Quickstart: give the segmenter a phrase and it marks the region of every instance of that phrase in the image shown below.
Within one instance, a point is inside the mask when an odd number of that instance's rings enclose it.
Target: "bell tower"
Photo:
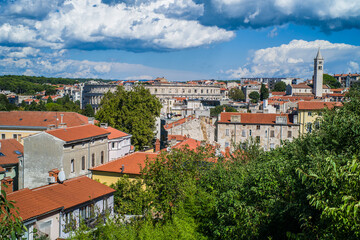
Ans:
[[[313,92],[316,98],[317,97],[322,97],[323,89],[323,70],[324,60],[320,52],[320,48],[319,47],[316,58],[314,60],[314,66],[313,85]]]

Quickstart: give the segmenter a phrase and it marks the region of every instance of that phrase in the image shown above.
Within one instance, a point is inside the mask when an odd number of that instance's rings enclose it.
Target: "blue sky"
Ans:
[[[315,1],[299,0],[118,0],[18,0],[7,1],[0,0],[0,74],[13,74],[81,78],[128,79],[152,79],[160,76],[172,80],[215,79],[238,79],[242,77],[290,77],[311,78],[313,59],[319,46],[325,59],[325,71],[331,74],[336,73],[360,72],[360,1],[348,0],[319,0]]]

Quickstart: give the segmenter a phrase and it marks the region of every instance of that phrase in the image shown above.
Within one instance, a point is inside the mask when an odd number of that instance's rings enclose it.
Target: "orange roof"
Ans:
[[[286,95],[286,92],[271,92],[272,95],[282,96]]]
[[[240,124],[275,124],[276,118],[278,116],[283,116],[287,117],[287,124],[294,124],[290,121],[289,116],[289,114],[276,114],[256,113],[243,113],[225,112],[221,112],[220,119],[221,120],[217,122],[220,123],[230,123],[231,121],[231,116],[234,115],[240,115],[241,117],[239,125]]]
[[[0,165],[0,172],[5,172],[6,170],[2,167]]]
[[[5,156],[0,155],[0,165],[15,164],[19,163],[18,157],[22,155],[23,155],[24,150],[23,149],[23,145],[19,143],[16,139],[3,139],[5,140],[0,140],[1,145],[0,152]],[[15,151],[19,151],[21,154],[21,155],[16,153]]]
[[[272,96],[272,97],[268,99],[271,100],[275,100],[284,101],[288,101],[293,102],[301,100],[307,100],[305,101],[313,100],[314,98],[314,96]]]
[[[195,117],[191,115],[189,116],[174,122],[164,125],[164,129],[167,130],[179,125],[180,125],[188,121],[189,120],[191,120],[195,118]]]
[[[169,141],[170,140],[182,141],[187,139],[187,137],[182,135],[170,135],[170,133],[167,137]]]
[[[327,94],[328,96],[333,97],[344,97],[345,95],[346,94],[337,93],[333,93],[331,94]]]
[[[176,145],[171,148],[175,149],[179,149],[188,148],[190,150],[195,150],[201,145],[201,141],[200,141],[190,138],[187,139],[181,142],[176,144]]]
[[[96,171],[113,172],[118,173],[129,174],[140,175],[141,166],[142,168],[143,166],[144,168],[146,159],[153,160],[158,156],[158,153],[157,153],[136,152],[131,154],[125,156],[109,162],[93,168],[90,170]],[[123,172],[122,169],[123,165],[124,167]]]
[[[305,83],[300,83],[296,85],[291,85],[293,89],[294,88],[305,88],[310,89],[312,88]]]
[[[60,112],[38,111],[11,111],[9,112],[0,112],[0,126],[15,126],[30,127],[34,127],[46,129],[48,125],[52,125],[52,124],[56,125],[60,124],[61,118],[61,114],[63,114],[63,122],[67,124],[68,127],[76,126],[81,125],[88,124],[88,117],[74,112]]]
[[[224,88],[220,88],[221,91],[226,91],[228,89]]]
[[[19,208],[19,213],[23,220],[25,220],[62,208],[67,209],[92,200],[115,192],[115,190],[109,187],[91,179],[85,176],[79,177],[67,180],[62,183],[57,183],[36,188],[31,190],[27,188],[8,194],[8,199],[16,202],[14,205]]]
[[[128,136],[130,135],[126,133],[111,127],[108,127],[103,129],[107,131],[111,134],[108,137],[108,139],[114,139],[123,137]]]
[[[15,201],[14,205],[18,208],[19,214],[23,221],[48,213],[57,209],[61,209],[63,206],[63,204],[56,202],[52,195],[46,196],[40,192],[34,191],[26,188],[21,190],[10,193],[7,196],[8,200]]]
[[[54,130],[50,130],[46,131],[47,133],[52,135],[62,140],[67,142],[94,137],[104,135],[109,135],[109,132],[104,129],[91,124],[86,124],[88,125],[77,126],[73,127],[56,129]]]
[[[79,176],[81,177],[74,178],[67,180],[62,183],[57,183],[33,189],[31,190],[35,192],[39,192],[45,196],[47,196],[63,206],[64,206],[64,209],[67,209],[83,203],[106,195],[115,192],[115,190],[107,186],[89,178],[85,176]]]
[[[303,102],[298,102],[298,109],[301,110],[320,110],[324,108],[333,109],[331,108],[338,107],[342,106],[342,103],[336,102],[324,102],[306,101],[301,101]]]

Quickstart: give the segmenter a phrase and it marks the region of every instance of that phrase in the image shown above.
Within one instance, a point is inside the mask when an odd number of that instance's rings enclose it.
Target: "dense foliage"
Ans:
[[[151,95],[148,89],[146,89],[142,86],[135,86],[131,91],[127,91],[122,87],[120,85],[115,93],[109,92],[105,94],[101,102],[101,106],[99,110],[96,114],[96,119],[102,122],[107,123],[111,126],[132,135],[132,143],[138,150],[142,150],[146,146],[151,146],[154,135],[156,117],[160,116],[161,105],[160,101],[155,96]]]
[[[282,81],[277,82],[275,83],[273,91],[276,92],[282,92],[286,91],[286,83]]]
[[[341,87],[341,83],[336,80],[333,76],[327,74],[323,74],[323,84],[327,85],[331,88],[334,89],[339,88]]]
[[[269,89],[263,84],[261,84],[260,95],[260,100],[263,101],[263,100],[268,98],[269,96]]]
[[[245,101],[245,96],[242,90],[237,88],[231,88],[229,91],[228,95],[230,99],[234,100],[235,101]]]
[[[225,112],[237,112],[237,110],[233,107],[225,105],[219,105],[215,107],[210,109],[210,115],[213,116],[218,116],[220,113],[224,111],[225,108]]]
[[[250,98],[252,103],[256,103],[258,102],[260,98],[260,94],[258,92],[254,91],[255,92],[251,92],[249,95],[249,99]]]

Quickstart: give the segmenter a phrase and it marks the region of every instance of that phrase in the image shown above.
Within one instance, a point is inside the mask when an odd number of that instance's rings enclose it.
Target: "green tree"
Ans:
[[[0,200],[0,238],[3,239],[11,239],[15,240],[20,238],[19,237],[24,233],[24,225],[23,227],[21,216],[20,218],[18,210],[14,205],[15,201],[11,201],[7,199],[7,195],[5,191],[1,189]]]
[[[286,83],[282,81],[278,81],[280,82],[275,83],[273,91],[278,92],[282,92],[286,91]]]
[[[50,95],[47,100],[47,103],[53,103],[53,101]]]
[[[327,85],[331,88],[333,89],[338,88],[342,87],[341,86],[341,83],[336,80],[333,76],[327,74],[323,74],[323,84]]]
[[[260,95],[260,100],[263,101],[263,100],[268,98],[269,96],[269,89],[267,88],[266,87],[264,84],[261,84]]]
[[[6,95],[2,94],[0,94],[0,111],[8,111],[15,110],[17,107],[15,105],[10,103]]]
[[[94,110],[91,105],[92,104],[87,104],[85,107],[84,111],[84,115],[90,117],[94,117],[95,115]]]
[[[231,88],[229,91],[229,98],[235,101],[243,101],[245,100],[245,96],[242,90],[237,88]]]
[[[237,110],[233,107],[225,105],[219,105],[215,107],[210,109],[210,115],[213,116],[218,116],[220,113],[224,111],[225,108],[225,112],[237,112]]]
[[[116,190],[114,197],[114,204],[115,206],[114,211],[119,214],[124,215],[124,214],[135,215],[141,215],[145,213],[145,210],[147,210],[150,204],[151,199],[150,196],[150,191],[145,191],[143,181],[140,179],[129,179],[128,176],[120,177],[116,183],[110,186]]]
[[[258,92],[254,91],[255,92],[251,92],[249,95],[249,99],[250,98],[252,103],[256,103],[258,102],[260,98],[260,94]]]
[[[122,131],[132,134],[132,142],[137,149],[143,149],[144,146],[150,146],[154,137],[155,119],[160,115],[161,105],[160,101],[155,96],[151,95],[148,89],[146,89],[142,86],[135,86],[131,91],[127,91],[122,87],[118,86],[116,93],[107,92],[101,102],[100,108],[96,115],[96,119],[102,122],[106,122],[111,126]]]

